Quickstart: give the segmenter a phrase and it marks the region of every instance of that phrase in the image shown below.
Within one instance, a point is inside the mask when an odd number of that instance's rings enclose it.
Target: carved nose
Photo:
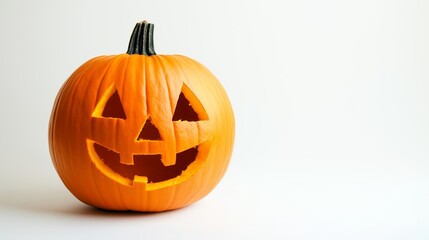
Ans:
[[[158,130],[154,124],[152,122],[150,118],[148,118],[144,124],[136,140],[138,141],[141,140],[161,140],[160,134]]]
[[[173,141],[167,141],[168,135],[165,140],[161,138],[159,131],[153,123],[150,117],[149,117],[144,124],[136,140],[137,144],[138,151],[134,151],[134,155],[136,152],[145,155],[161,154],[161,160],[164,166],[168,166],[175,165],[176,161],[175,142],[173,137]],[[174,130],[173,135],[174,137]]]

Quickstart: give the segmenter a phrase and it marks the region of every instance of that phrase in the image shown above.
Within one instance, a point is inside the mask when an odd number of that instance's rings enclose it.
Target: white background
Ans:
[[[429,239],[429,1],[390,1],[386,0],[336,1],[332,0],[260,1],[46,1],[2,0],[0,7],[0,239],[305,239],[403,239],[412,240]],[[155,23],[155,46],[157,53],[187,55],[205,64],[220,80],[229,94],[236,116],[236,143],[229,170],[217,188],[204,199],[185,209],[155,214],[105,212],[86,206],[74,198],[62,184],[54,169],[49,156],[47,134],[48,121],[55,96],[61,85],[78,66],[93,56],[124,53],[134,24],[145,19]]]

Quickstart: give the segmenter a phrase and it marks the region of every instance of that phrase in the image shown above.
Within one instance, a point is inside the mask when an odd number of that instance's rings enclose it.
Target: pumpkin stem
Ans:
[[[132,33],[129,43],[127,54],[136,54],[143,55],[147,56],[156,55],[154,48],[153,37],[154,24],[146,22],[147,21],[144,21],[137,23]]]

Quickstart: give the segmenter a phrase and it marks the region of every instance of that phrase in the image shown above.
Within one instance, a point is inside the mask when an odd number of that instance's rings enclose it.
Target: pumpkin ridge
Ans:
[[[93,62],[92,64],[96,65],[98,67],[102,67],[106,68],[103,71],[103,72],[99,78],[101,80],[99,80],[97,88],[99,88],[99,86],[104,79],[112,64],[118,57],[119,56],[110,55],[112,56],[108,56],[100,57],[96,60],[100,59],[100,62],[98,63]],[[97,179],[95,174],[92,170],[90,174],[92,175],[91,179],[92,186],[92,190],[96,193],[97,197],[101,203],[106,205],[107,207],[108,201],[103,197],[102,190],[101,192],[98,186],[99,186],[96,179]],[[84,96],[86,96],[91,88],[88,86],[91,84],[88,84],[84,92]],[[108,60],[107,65],[108,66],[102,66],[105,64],[104,61]],[[87,78],[86,74],[88,74],[88,72],[82,75]],[[96,92],[96,96],[98,94],[100,90]],[[88,187],[86,191],[91,191]],[[91,63],[87,65],[91,66]],[[91,114],[92,116],[92,112],[91,110]],[[90,131],[91,135],[92,131]]]
[[[156,55],[153,59],[155,60],[156,64],[155,64],[160,70],[162,74],[159,75],[162,76],[162,79],[165,83],[167,87],[166,88],[166,94],[168,97],[169,104],[170,108],[170,112],[172,112],[171,106],[172,104],[170,98],[170,91],[169,86],[166,75],[166,71],[164,69],[162,64],[161,63],[160,58],[159,60],[157,56]]]
[[[95,109],[97,107],[97,103],[98,103],[105,93],[100,92],[102,91],[102,90],[100,86],[106,81],[106,76],[110,69],[110,68],[115,61],[119,61],[117,60],[122,56],[120,55],[116,56],[112,56],[112,57],[107,64],[107,65],[105,68],[105,69],[99,78],[99,80],[97,86],[97,90],[98,88],[96,95],[94,99],[95,100],[94,104],[91,108],[91,109]],[[87,88],[85,91],[85,97],[87,93],[87,91],[92,90]],[[91,112],[91,116],[93,113],[94,112]]]
[[[174,111],[176,107],[177,101],[180,95],[180,92],[176,90],[178,89],[176,88],[182,88],[184,81],[181,79],[177,77],[173,79],[171,75],[177,72],[178,71],[176,71],[172,73],[172,69],[168,71],[164,69],[171,69],[175,67],[171,62],[175,62],[176,65],[178,65],[177,61],[172,60],[170,56],[157,55],[157,59],[161,67],[164,71],[165,75],[165,79],[167,84],[170,100],[169,98],[171,111],[172,116],[174,115]],[[175,91],[176,93],[177,91],[177,97],[173,95]],[[176,82],[180,82],[175,84],[178,86],[174,86],[175,81]],[[182,74],[183,76],[183,72],[182,70]]]

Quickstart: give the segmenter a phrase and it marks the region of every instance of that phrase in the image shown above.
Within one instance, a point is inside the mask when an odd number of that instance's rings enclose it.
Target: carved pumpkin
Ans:
[[[232,152],[234,136],[234,119],[232,109],[226,93],[218,81],[209,70],[199,63],[187,57],[178,55],[156,55],[153,46],[153,24],[142,22],[136,25],[132,34],[127,54],[97,57],[85,63],[72,74],[59,91],[52,112],[49,127],[49,144],[52,161],[65,186],[82,202],[104,209],[144,211],[161,211],[183,207],[201,199],[213,189],[223,176],[228,166]]]

